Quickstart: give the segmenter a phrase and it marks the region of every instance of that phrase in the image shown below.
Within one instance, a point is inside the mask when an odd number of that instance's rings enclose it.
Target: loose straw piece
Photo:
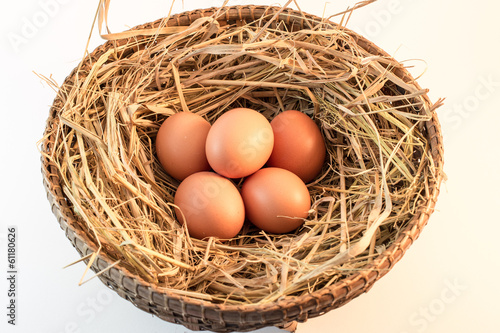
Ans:
[[[341,236],[340,243],[340,252],[345,252],[347,249],[347,217],[346,196],[345,177],[344,173],[343,160],[343,153],[340,147],[337,147],[338,163],[339,170],[340,176],[340,189],[343,191],[340,193],[341,217],[341,224],[340,229],[341,227],[340,236]]]
[[[157,252],[137,244],[133,243],[132,245],[141,251],[148,254],[170,263],[179,267],[184,268],[190,270],[195,269],[191,266],[187,264],[174,259],[161,254]]]

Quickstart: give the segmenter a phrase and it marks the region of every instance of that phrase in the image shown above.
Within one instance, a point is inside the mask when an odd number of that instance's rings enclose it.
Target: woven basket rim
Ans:
[[[261,304],[231,305],[220,304],[180,295],[148,282],[120,265],[115,266],[124,276],[133,280],[137,289],[140,285],[153,292],[160,294],[169,299],[176,299],[186,304],[190,304],[207,309],[213,309],[220,312],[231,312],[274,311],[278,309],[285,312],[289,309],[298,305],[305,314],[305,319],[310,308],[322,308],[321,300],[329,299],[331,303],[323,313],[337,307],[336,303],[344,304],[360,294],[369,290],[374,282],[386,274],[402,257],[406,251],[419,235],[432,213],[439,194],[439,189],[442,179],[442,173],[438,172],[425,206],[413,216],[404,230],[392,244],[361,271],[337,282],[327,287],[302,296],[287,296],[274,302]],[[57,172],[48,159],[42,157],[42,171],[47,194],[53,206],[53,210],[66,234],[73,233],[75,237],[72,241],[77,251],[76,238],[86,245],[86,251],[97,251],[97,245],[88,239],[87,235],[79,228],[75,226],[76,220],[72,215],[71,210],[61,206],[60,202],[65,200],[62,193]],[[276,13],[281,7],[248,5],[223,8],[217,21],[229,21],[235,18],[256,20],[258,13]],[[443,148],[441,131],[436,112],[433,112],[431,121],[426,123],[433,158],[437,169],[441,169],[443,164]],[[202,16],[209,16],[215,13],[219,8],[214,7],[205,9],[199,9],[174,15],[168,20],[168,25],[184,25]],[[349,29],[345,28],[346,32],[355,38],[362,47],[374,49],[381,55],[392,59],[391,56],[362,36]],[[309,19],[322,20],[318,17],[287,8],[280,14],[280,19],[292,19],[296,17],[304,16]],[[62,97],[58,93],[51,108],[45,135],[58,112],[56,106]],[[105,265],[110,266],[113,262],[104,251],[99,254],[102,267],[93,267],[93,269],[103,269]],[[152,26],[156,26],[162,22],[163,18],[131,28],[130,30],[137,30]],[[114,42],[108,41],[96,48],[90,55],[97,53],[112,46]],[[61,87],[61,91],[77,73],[75,68],[67,77]],[[404,70],[404,77],[420,88],[409,72]],[[54,138],[50,135],[43,144],[45,150],[47,144],[53,143]],[[427,95],[423,95],[425,102],[432,105]],[[290,320],[300,320],[301,313]],[[84,58],[83,63],[88,62],[88,58]],[[327,23],[334,25],[339,25],[332,22]],[[252,326],[252,330],[260,326]],[[133,293],[140,294],[136,289]]]

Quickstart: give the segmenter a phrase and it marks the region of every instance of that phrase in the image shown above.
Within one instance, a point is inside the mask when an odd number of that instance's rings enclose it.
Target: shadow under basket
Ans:
[[[102,282],[141,309],[171,323],[181,324],[190,329],[220,332],[249,331],[269,326],[282,327],[324,314],[345,304],[368,290],[398,262],[423,229],[434,209],[442,179],[443,153],[440,126],[435,111],[441,102],[433,104],[404,67],[382,50],[355,32],[315,16],[285,8],[258,6],[239,6],[186,12],[130,29],[123,38],[106,42],[81,61],[63,83],[51,108],[42,145],[42,171],[46,190],[53,212],[69,240]],[[127,227],[120,228],[117,222],[153,220],[161,228],[176,225],[171,205],[177,182],[164,173],[154,156],[154,139],[160,123],[170,114],[181,111],[197,112],[212,122],[225,110],[237,106],[252,107],[270,119],[285,108],[295,108],[307,113],[319,124],[326,141],[328,156],[322,175],[307,187],[315,191],[312,200],[316,212],[302,228],[288,235],[265,235],[246,225],[239,238],[228,243],[190,239],[182,227],[161,234],[162,239],[176,239],[170,244],[182,248],[173,261],[165,260],[170,254],[145,256],[148,246],[155,246],[158,235],[136,246],[142,238],[127,235]],[[224,244],[231,244],[231,259],[248,261],[243,249],[261,246],[270,240],[276,243],[277,250],[294,248],[294,242],[303,241],[341,230],[344,223],[351,226],[347,251],[360,241],[370,227],[364,219],[377,205],[381,215],[389,206],[393,209],[374,235],[375,240],[352,259],[361,264],[350,271],[351,261],[336,261],[340,252],[321,247],[330,241],[312,242],[305,252],[295,252],[290,255],[288,277],[283,278],[283,268],[269,271],[270,293],[284,287],[280,283],[300,272],[303,278],[327,261],[333,264],[296,290],[264,301],[248,301],[241,287],[225,301],[211,293],[209,283],[205,281],[206,297],[196,296],[193,290],[177,290],[168,283],[185,273],[182,262],[202,276],[210,266],[211,256],[203,257],[203,248],[225,251]],[[341,204],[356,194],[357,176],[373,181],[372,191],[350,205]],[[213,284],[228,286],[232,280],[247,281],[253,279],[239,274],[219,274],[221,281]],[[96,199],[93,195],[108,185],[117,187],[115,198]],[[123,151],[118,147],[127,147],[135,135],[143,150]],[[404,196],[406,187],[425,184],[410,198]],[[147,198],[148,216],[142,216],[135,211]],[[343,162],[365,166],[357,173],[347,167],[339,168]],[[364,92],[358,98],[346,99],[355,88]],[[114,228],[94,227],[100,221],[108,221]],[[199,248],[199,256],[186,259],[182,252],[194,253]],[[401,175],[396,182],[382,176],[385,166],[387,176]],[[131,67],[136,70],[128,81],[122,78]],[[112,167],[118,159],[130,169]],[[125,205],[129,211],[113,218]],[[111,116],[122,119],[123,123],[111,121]],[[355,209],[366,212],[360,219]],[[235,255],[237,246],[242,246],[242,253]],[[370,126],[380,128],[376,136]],[[140,257],[135,266],[129,262]],[[127,193],[132,200],[122,200]],[[392,236],[384,238],[382,230]],[[389,110],[380,110],[383,103]]]

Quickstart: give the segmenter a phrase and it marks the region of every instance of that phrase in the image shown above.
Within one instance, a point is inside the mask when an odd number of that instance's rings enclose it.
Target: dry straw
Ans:
[[[222,325],[228,319],[221,315],[215,324],[203,316],[190,328],[219,330],[248,329],[318,315],[355,297],[349,290],[366,289],[398,260],[423,227],[433,209],[442,175],[442,147],[435,110],[442,102],[431,104],[426,95],[401,64],[367,41],[341,25],[288,8],[247,6],[195,11],[172,16],[119,34],[103,35],[109,42],[88,54],[62,85],[52,108],[42,146],[45,181],[54,210],[66,232],[87,262],[109,286],[119,289],[124,280],[116,281],[115,270],[158,293],[183,300],[184,304],[214,304],[263,306],[260,310],[291,298],[300,303],[301,297],[353,283],[343,300],[316,307],[316,313],[284,314],[282,318],[239,326]],[[311,116],[320,127],[327,145],[328,157],[320,176],[308,185],[313,205],[305,225],[293,233],[282,235],[268,234],[247,224],[237,237],[227,242],[193,239],[175,218],[173,200],[178,183],[163,171],[155,155],[155,137],[162,120],[178,111],[195,112],[211,122],[233,106],[256,109],[270,119],[286,109],[300,110]],[[158,308],[142,304],[143,308],[168,320],[187,324],[185,309],[178,310],[182,315],[162,314]],[[109,4],[103,3],[99,18],[100,26],[105,20]],[[350,280],[361,273],[367,282],[360,287]],[[141,295],[136,289],[127,297],[133,301]],[[175,313],[167,301],[162,311]],[[129,287],[125,286],[122,296],[126,297]],[[343,22],[352,12],[348,11],[342,17]],[[107,263],[96,265],[99,258]]]

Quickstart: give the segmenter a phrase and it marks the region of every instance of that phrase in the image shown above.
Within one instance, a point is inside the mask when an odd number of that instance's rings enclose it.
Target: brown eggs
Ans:
[[[181,180],[174,197],[175,213],[180,223],[185,224],[190,236],[200,239],[214,237],[220,240],[230,239],[238,235],[246,219],[262,230],[271,233],[289,233],[300,227],[308,216],[311,205],[310,193],[305,183],[314,179],[322,169],[326,153],[325,143],[319,128],[311,118],[302,112],[289,110],[279,114],[270,123],[260,112],[245,108],[236,108],[223,113],[212,125],[199,115],[182,111],[167,118],[160,128],[156,141],[157,154],[161,164],[170,175]],[[240,192],[231,180],[231,178],[243,178]]]
[[[247,176],[259,170],[267,161],[272,152],[274,140],[272,127],[267,119],[260,113],[254,110],[243,108],[237,108],[228,111],[218,118],[213,124],[208,134],[206,142],[206,153],[208,161],[213,170],[222,175],[229,178],[239,178]]]
[[[242,199],[238,190],[231,181],[213,172],[200,172],[191,175],[184,179],[179,186],[175,195],[174,202],[176,206],[176,216],[181,223],[185,223],[191,236],[200,239],[211,237],[215,237],[223,240],[232,238],[237,235],[243,225],[245,217],[245,209]]]
[[[296,174],[306,183],[314,179],[320,172],[323,166],[326,154],[325,143],[319,128],[313,120],[305,114],[301,112],[293,110],[288,110],[279,114],[270,122],[273,130],[274,144],[272,153],[267,163],[269,167],[277,167],[286,169]]]
[[[211,127],[210,123],[200,116],[196,114],[188,112],[180,112],[168,117],[164,122],[159,129],[156,139],[156,148],[157,156],[161,164],[168,174],[181,181],[193,173],[211,170],[210,166],[206,157],[205,148],[206,138]]]
[[[245,207],[246,215],[249,220],[258,227],[270,233],[285,233],[293,231],[303,224],[304,220],[308,215],[309,210],[311,206],[309,191],[303,181],[295,174],[287,170],[273,167],[261,169],[246,179],[243,183],[241,190],[241,194]]]

